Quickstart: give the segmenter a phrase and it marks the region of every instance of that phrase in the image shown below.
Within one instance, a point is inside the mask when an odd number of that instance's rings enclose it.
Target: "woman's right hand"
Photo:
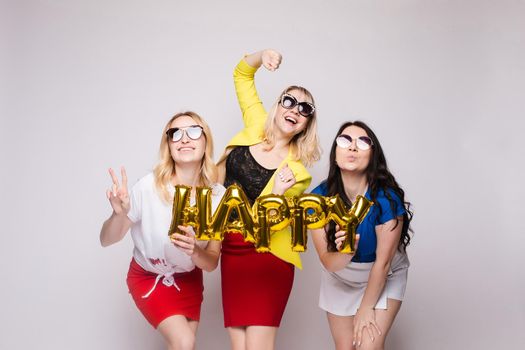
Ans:
[[[338,225],[336,227],[335,240],[336,248],[339,252],[340,251],[344,242],[346,238],[346,231],[341,231]],[[356,234],[355,246],[354,246],[356,251],[358,246],[360,235],[358,234]]]
[[[191,257],[198,252],[200,248],[197,244],[194,230],[192,226],[185,226],[179,225],[178,228],[182,233],[174,233],[170,235],[171,242],[177,247],[189,256]]]
[[[270,49],[267,49],[262,51],[261,59],[262,61],[262,65],[267,69],[272,72],[278,69],[281,63],[282,59],[282,55],[278,52],[274,50]]]
[[[121,167],[122,186],[119,181],[115,173],[111,167],[109,171],[113,183],[112,188],[107,190],[106,193],[108,199],[111,205],[113,210],[116,215],[125,214],[129,213],[130,207],[130,202],[129,195],[127,187],[127,177],[126,172],[124,167]]]

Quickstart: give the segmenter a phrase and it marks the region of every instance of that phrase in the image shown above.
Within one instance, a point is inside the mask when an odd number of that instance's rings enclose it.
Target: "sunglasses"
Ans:
[[[174,142],[179,142],[185,133],[189,139],[196,140],[200,138],[203,133],[203,128],[198,125],[191,125],[191,126],[179,128],[171,128],[166,131],[166,135],[168,136],[168,139]]]
[[[360,136],[355,139],[356,141],[356,147],[361,150],[368,150],[373,146],[373,142],[371,138],[367,136]],[[336,141],[337,146],[342,147],[340,148],[346,149],[350,147],[354,139],[349,135],[344,134],[340,134],[342,135],[337,136]]]
[[[292,109],[296,106],[298,106],[298,113],[305,117],[309,117],[312,116],[315,110],[315,106],[312,104],[308,102],[298,102],[296,98],[292,95],[286,93],[282,95],[280,103],[283,108],[288,109]]]

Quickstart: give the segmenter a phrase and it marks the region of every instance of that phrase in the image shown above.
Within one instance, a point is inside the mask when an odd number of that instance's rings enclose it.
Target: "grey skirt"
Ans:
[[[328,272],[322,266],[319,306],[322,309],[333,314],[341,316],[351,316],[355,315],[359,307],[368,283],[369,274],[374,263],[357,263],[351,262],[342,270],[335,272]],[[403,300],[406,288],[408,268],[410,264],[406,254],[397,251],[392,261],[385,285],[376,305],[374,309],[387,309],[387,299]]]

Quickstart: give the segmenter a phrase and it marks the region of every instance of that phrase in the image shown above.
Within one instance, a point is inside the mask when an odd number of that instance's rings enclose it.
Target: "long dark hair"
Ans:
[[[391,209],[395,214],[397,205],[392,197],[390,191],[394,192],[399,198],[404,205],[405,213],[403,217],[401,236],[398,246],[398,250],[405,251],[410,242],[411,238],[409,234],[412,230],[410,227],[410,222],[414,213],[410,209],[411,204],[405,201],[403,189],[399,185],[390,171],[387,166],[387,162],[378,138],[368,125],[361,121],[354,121],[352,122],[345,122],[338,130],[336,137],[342,133],[344,129],[350,126],[356,126],[364,129],[373,142],[371,153],[370,161],[366,171],[367,180],[370,192],[371,200],[377,203],[376,199],[379,191],[382,190],[390,204]],[[340,169],[336,162],[336,145],[335,137],[330,152],[330,164],[328,176],[324,182],[327,187],[327,195],[332,196],[338,194],[345,203],[350,207],[352,203],[346,195]],[[329,251],[337,251],[335,243],[335,223],[329,222],[327,233],[327,243]],[[394,228],[398,225],[399,221],[396,216],[396,224]],[[378,205],[380,212],[381,216],[381,207]]]

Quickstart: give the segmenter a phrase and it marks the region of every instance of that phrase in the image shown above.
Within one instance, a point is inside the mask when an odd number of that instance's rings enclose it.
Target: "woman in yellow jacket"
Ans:
[[[219,168],[225,187],[235,184],[241,186],[252,203],[257,197],[271,193],[289,196],[301,195],[311,183],[311,176],[305,167],[319,159],[320,152],[317,134],[316,110],[312,94],[303,87],[291,86],[283,91],[268,114],[264,108],[255,88],[254,75],[261,65],[272,72],[279,68],[282,56],[274,50],[265,50],[245,56],[234,70],[234,83],[244,122],[244,129],[232,138],[227,147],[224,155],[219,162]],[[295,267],[302,268],[299,254],[291,250],[291,241],[289,227],[274,233],[271,238],[270,253],[256,253],[253,243],[246,243],[240,233],[227,233],[222,245],[221,266],[224,322],[229,331],[233,349],[273,349],[276,334],[292,287]]]

